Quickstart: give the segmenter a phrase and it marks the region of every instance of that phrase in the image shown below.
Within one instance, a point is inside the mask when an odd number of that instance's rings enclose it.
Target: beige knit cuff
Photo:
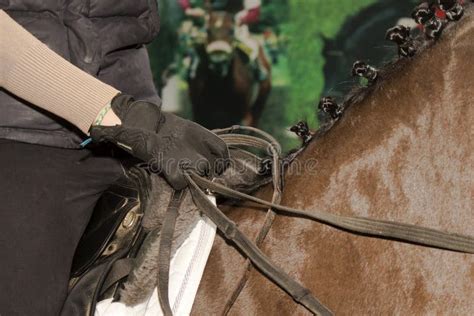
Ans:
[[[3,87],[19,97],[31,103],[63,118],[75,125],[86,133],[102,108],[107,105],[114,96],[118,94],[118,90],[102,82],[73,65],[54,52],[30,34],[13,20],[4,18],[5,14],[0,16],[0,27],[8,27],[10,33],[8,38],[3,31],[0,45],[5,53],[0,56],[2,61],[9,63],[3,68]],[[15,49],[12,53],[9,49]]]

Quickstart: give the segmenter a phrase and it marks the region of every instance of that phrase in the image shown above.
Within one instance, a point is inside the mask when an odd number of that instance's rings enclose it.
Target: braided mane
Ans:
[[[431,47],[437,44],[438,39],[430,39],[421,32],[412,39],[411,46],[416,49],[416,54],[412,57],[399,57],[377,68],[378,69],[377,80],[367,86],[355,85],[345,97],[338,110],[343,114],[347,109],[358,104],[385,85],[389,83],[391,78],[409,65],[413,60],[417,59],[420,55],[428,53]],[[289,153],[285,160],[287,162],[291,162],[312,142],[322,137],[334,126],[338,123],[340,118],[332,118],[328,115],[321,123],[320,128],[314,132],[309,140],[303,141],[302,147]],[[448,22],[442,33],[441,38],[454,35],[458,28],[458,23],[454,22]],[[460,20],[472,18],[474,9],[474,3],[463,3],[464,11],[464,15]]]

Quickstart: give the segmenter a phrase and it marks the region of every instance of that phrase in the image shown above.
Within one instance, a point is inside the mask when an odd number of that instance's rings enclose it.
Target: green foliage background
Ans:
[[[295,122],[304,118],[313,127],[317,127],[317,122],[315,106],[324,86],[323,69],[325,61],[322,54],[324,42],[324,38],[331,38],[335,36],[348,16],[375,2],[375,0],[289,0],[289,20],[286,27],[286,32],[289,39],[288,54],[288,63],[291,86],[288,104],[285,108],[287,118],[289,122]]]
[[[379,0],[262,0],[262,12],[261,21],[254,31],[260,33],[270,26],[286,42],[278,64],[273,65],[272,74],[273,87],[271,96],[264,110],[259,127],[273,134],[287,150],[298,146],[299,140],[291,136],[287,132],[288,127],[300,120],[306,120],[312,128],[318,128],[316,104],[324,87],[324,76],[323,69],[325,62],[323,54],[324,40],[335,37],[349,16],[357,13],[362,9]],[[183,16],[176,1],[159,0],[161,23],[161,31],[157,39],[148,46],[150,55],[152,69],[157,87],[162,87],[162,74],[167,67],[181,57],[178,52],[179,46],[177,31],[182,20]],[[188,101],[179,115],[190,118],[191,106]],[[182,95],[187,95],[186,86],[183,79]]]

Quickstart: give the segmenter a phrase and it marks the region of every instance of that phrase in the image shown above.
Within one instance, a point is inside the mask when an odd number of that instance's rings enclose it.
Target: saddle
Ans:
[[[102,297],[112,297],[116,295],[121,280],[126,277],[132,268],[132,262],[128,258],[133,257],[144,237],[144,233],[140,224],[144,213],[141,201],[146,198],[146,187],[149,180],[146,172],[139,168],[133,167],[104,193],[97,203],[89,223],[78,245],[73,261],[69,286],[69,292],[60,315],[94,315],[95,305]]]
[[[76,250],[72,265],[68,296],[60,315],[94,315],[96,303],[106,298],[123,301],[130,305],[136,304],[153,290],[155,284],[143,289],[143,282],[135,280],[144,272],[135,272],[140,269],[153,273],[153,267],[140,267],[140,258],[148,256],[146,261],[157,264],[148,257],[157,255],[150,246],[153,231],[160,230],[173,191],[160,176],[149,173],[145,168],[135,166],[128,169],[123,177],[113,184],[100,198],[94,209],[93,214]],[[266,164],[261,158],[234,147],[231,151],[234,166],[226,170],[223,176],[215,181],[249,193],[269,180],[267,171],[260,167]],[[194,215],[184,216],[176,225],[178,232],[172,252],[183,242],[199,215],[192,201],[191,195],[187,193],[181,208]],[[133,284],[139,283],[141,288]],[[243,173],[238,170],[248,170]],[[140,254],[140,251],[150,253]]]

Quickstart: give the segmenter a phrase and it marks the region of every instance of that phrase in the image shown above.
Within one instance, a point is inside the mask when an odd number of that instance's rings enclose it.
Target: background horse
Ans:
[[[377,84],[354,95],[344,116],[322,137],[315,138],[293,163],[310,169],[304,173],[287,174],[282,204],[307,210],[318,209],[344,215],[355,215],[403,222],[473,236],[472,185],[473,146],[472,141],[474,83],[474,13],[471,5],[460,22],[450,25],[438,42],[409,60],[403,59],[383,72]],[[398,242],[354,235],[331,227],[301,219],[278,216],[262,248],[271,259],[302,284],[338,315],[433,315],[472,315],[474,311],[474,256]],[[194,315],[217,315],[221,314],[245,268],[243,257],[219,237],[213,248],[193,310]],[[279,288],[254,270],[230,312],[234,315],[307,315],[307,311],[295,303]],[[229,207],[227,213],[249,237],[255,238],[262,224],[265,211],[248,206]],[[257,195],[269,200],[270,188],[264,188]]]
[[[195,76],[191,76],[189,80],[189,93],[193,109],[194,120],[208,128],[219,128],[241,123],[245,125],[256,126],[261,115],[264,106],[271,89],[270,75],[267,79],[261,82],[256,81],[254,72],[248,64],[248,56],[239,49],[235,49],[234,26],[234,19],[232,14],[221,11],[210,11],[208,21],[208,39],[206,45],[197,48],[199,60]],[[270,73],[270,66],[260,46],[258,58]]]

